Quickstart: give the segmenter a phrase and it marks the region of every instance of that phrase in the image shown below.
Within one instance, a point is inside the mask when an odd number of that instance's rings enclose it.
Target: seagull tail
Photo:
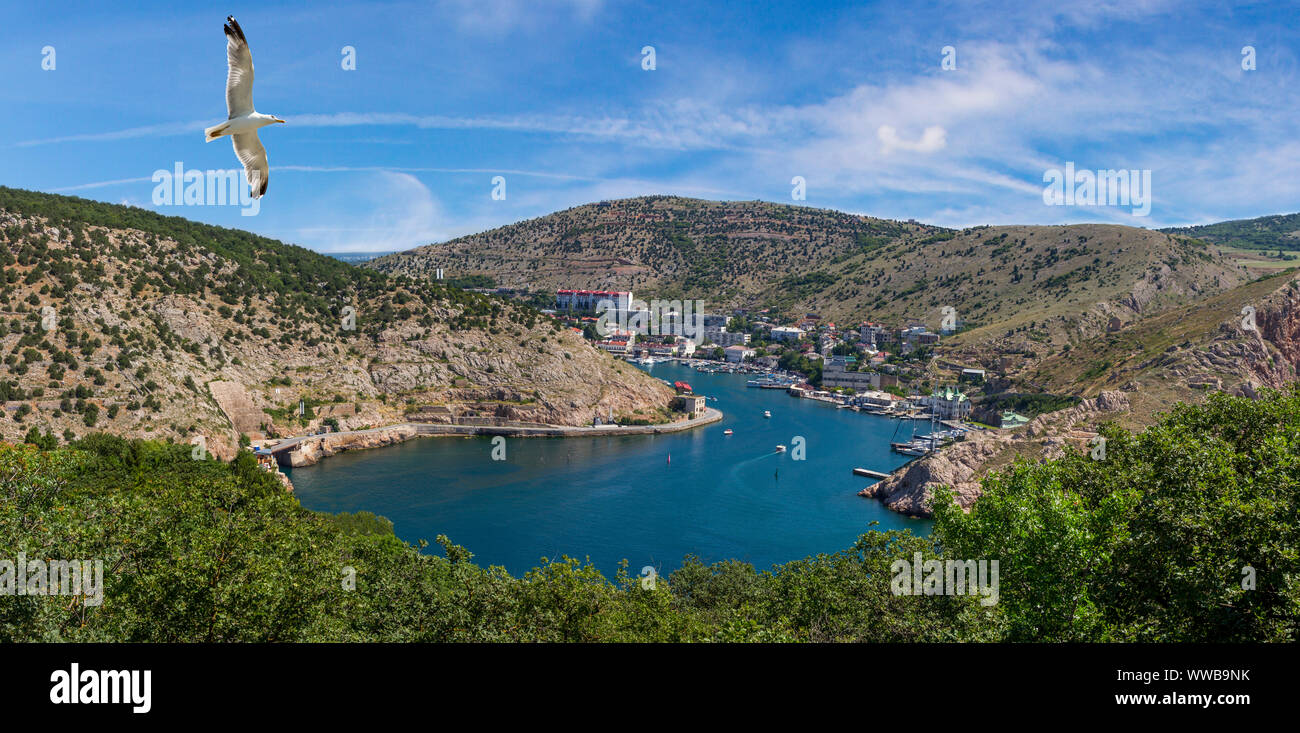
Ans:
[[[221,125],[205,128],[205,142],[209,142],[227,134],[226,129],[228,123],[222,123]]]

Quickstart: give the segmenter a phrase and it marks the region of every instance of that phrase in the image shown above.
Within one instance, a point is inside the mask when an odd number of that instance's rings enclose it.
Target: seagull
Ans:
[[[228,121],[205,129],[205,141],[209,142],[225,135],[231,135],[235,153],[244,167],[252,198],[259,198],[266,192],[269,176],[269,164],[265,149],[258,137],[257,130],[266,125],[285,122],[285,120],[256,112],[254,108],[252,93],[254,70],[249,47],[243,31],[233,16],[228,16],[224,28],[227,41],[228,75],[226,89]]]

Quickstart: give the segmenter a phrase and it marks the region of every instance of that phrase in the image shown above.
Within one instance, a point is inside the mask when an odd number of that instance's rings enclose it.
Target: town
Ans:
[[[687,301],[638,301],[630,291],[559,289],[551,307],[541,309],[613,356],[644,366],[671,359],[705,373],[743,373],[757,375],[747,383],[749,387],[784,390],[793,397],[820,401],[845,409],[908,420],[927,420],[944,427],[891,444],[895,452],[919,457],[973,430],[1021,426],[1029,419],[1009,409],[977,415],[969,392],[985,385],[986,370],[945,364],[950,380],[941,383],[932,377],[933,348],[943,336],[918,323],[896,326],[868,321],[841,325],[810,312],[790,317],[771,308],[753,310],[737,308],[728,313],[709,313]]]

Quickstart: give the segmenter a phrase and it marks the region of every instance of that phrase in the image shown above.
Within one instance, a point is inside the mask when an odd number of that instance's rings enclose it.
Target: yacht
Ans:
[[[778,444],[775,449],[775,453],[782,453],[786,451],[787,447],[783,445]]]
[[[733,434],[733,430],[731,429],[727,429],[722,433],[726,436],[734,435]]]
[[[770,418],[771,416],[770,410],[769,412],[765,410],[763,414],[764,418]]]

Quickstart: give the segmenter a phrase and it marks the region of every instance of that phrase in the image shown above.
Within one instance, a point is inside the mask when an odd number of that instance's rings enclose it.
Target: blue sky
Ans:
[[[1097,221],[1156,227],[1300,211],[1300,11],[1294,3],[1203,4],[1124,0],[1083,3],[923,2],[838,3],[614,2],[607,0],[457,0],[433,3],[228,2],[221,7],[171,2],[69,4],[56,0],[9,7],[0,40],[0,184],[156,208],[165,213],[249,230],[322,251],[401,250],[603,199],[649,194],[790,202],[793,176],[807,180],[806,205],[952,226]],[[229,142],[203,143],[202,129],[224,119],[224,15],[235,14],[248,36],[256,67],[255,106],[289,121],[261,131],[272,168],[269,189],[256,217],[229,206],[153,206],[155,170],[237,168]],[[1150,169],[1154,199],[1149,217],[1134,217],[1128,207],[1046,206],[1043,173],[1069,161],[1081,169]],[[493,176],[506,178],[506,200],[492,200]],[[944,46],[956,49],[956,70],[941,69]],[[356,70],[341,68],[344,45],[356,50]],[[1242,69],[1242,47],[1255,48],[1255,70]],[[654,46],[656,69],[642,69],[643,47]],[[55,69],[41,69],[46,46],[54,47]]]

